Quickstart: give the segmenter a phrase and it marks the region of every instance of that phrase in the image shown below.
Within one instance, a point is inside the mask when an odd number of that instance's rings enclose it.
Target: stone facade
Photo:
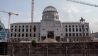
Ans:
[[[9,43],[8,46],[9,47],[8,51],[8,55],[13,56],[98,56],[98,42],[82,42],[80,43],[36,43],[36,45],[35,46],[30,43]]]

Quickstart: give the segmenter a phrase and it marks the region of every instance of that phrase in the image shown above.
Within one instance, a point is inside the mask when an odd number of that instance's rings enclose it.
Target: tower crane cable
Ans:
[[[68,1],[78,3],[91,6],[98,7],[98,5],[94,4],[92,4],[84,2],[72,0],[65,0]]]

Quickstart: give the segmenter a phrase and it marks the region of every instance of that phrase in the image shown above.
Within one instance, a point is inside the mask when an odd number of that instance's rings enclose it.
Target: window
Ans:
[[[77,38],[78,37],[78,33],[76,33]]]
[[[67,24],[65,27],[67,28]]]
[[[22,32],[24,32],[24,29],[22,29]]]
[[[28,34],[26,32],[26,37],[28,37]]]
[[[86,28],[87,33],[88,32],[88,28]]]
[[[75,33],[73,33],[73,36],[75,36]]]
[[[28,25],[26,25],[26,30],[28,27]]]
[[[28,29],[26,29],[26,32],[28,32]]]
[[[74,27],[74,25],[71,26]]]
[[[13,28],[13,24],[11,27]]]
[[[20,25],[19,28],[21,27]]]
[[[14,27],[17,28],[17,26]]]
[[[36,26],[34,24],[34,32],[36,32]]]
[[[71,32],[71,28],[69,28],[69,32]]]
[[[16,32],[14,36],[15,38],[16,36]]]
[[[12,32],[11,34],[11,38],[13,36]]]
[[[66,33],[65,36],[68,37],[68,33]]]
[[[32,26],[30,24],[30,29],[32,29]]]
[[[19,31],[20,33],[20,28]]]
[[[85,36],[85,33],[82,35]]]
[[[13,29],[11,29],[11,32],[13,32]]]
[[[48,17],[48,19],[50,19],[54,18],[54,15],[49,14]]]
[[[30,37],[32,37],[32,34],[30,32]]]
[[[20,37],[20,34],[18,34],[18,37]]]
[[[36,34],[34,32],[34,37],[36,37]]]
[[[77,24],[76,27],[78,27]]]
[[[15,33],[17,30],[18,29],[15,29]]]
[[[70,24],[69,27],[71,27]]]
[[[83,31],[85,31],[85,28],[83,28]]]
[[[78,28],[76,28],[76,32],[78,32]]]
[[[56,39],[58,41],[60,41],[60,36],[57,36]]]
[[[81,32],[80,34],[80,38],[82,36]]]
[[[44,36],[41,37],[42,41],[43,40],[47,38]]]
[[[71,33],[69,33],[69,36],[71,36]]]
[[[65,29],[66,33],[68,31],[66,27]]]
[[[32,32],[31,28],[30,31],[31,32]]]
[[[89,36],[89,33],[86,33],[86,36]]]
[[[24,28],[24,24],[22,27]]]
[[[24,37],[24,34],[22,34],[22,37]]]
[[[79,28],[80,33],[81,32],[81,28]]]
[[[75,31],[73,27],[73,33]]]

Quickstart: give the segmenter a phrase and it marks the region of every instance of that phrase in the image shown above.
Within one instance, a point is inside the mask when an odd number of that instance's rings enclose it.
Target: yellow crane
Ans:
[[[0,12],[5,13],[7,13],[9,17],[8,20],[8,29],[10,29],[10,25],[11,15],[16,15],[16,16],[20,15],[12,12],[0,11]]]

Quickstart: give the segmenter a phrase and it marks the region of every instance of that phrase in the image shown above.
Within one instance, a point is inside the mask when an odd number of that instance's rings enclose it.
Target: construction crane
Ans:
[[[68,1],[78,3],[90,6],[97,7],[98,7],[98,5],[94,4],[92,4],[80,1],[70,0],[65,0]]]
[[[0,11],[0,12],[5,13],[7,13],[9,17],[8,22],[8,29],[10,29],[10,25],[11,15],[16,15],[16,16],[20,15],[12,12]]]

